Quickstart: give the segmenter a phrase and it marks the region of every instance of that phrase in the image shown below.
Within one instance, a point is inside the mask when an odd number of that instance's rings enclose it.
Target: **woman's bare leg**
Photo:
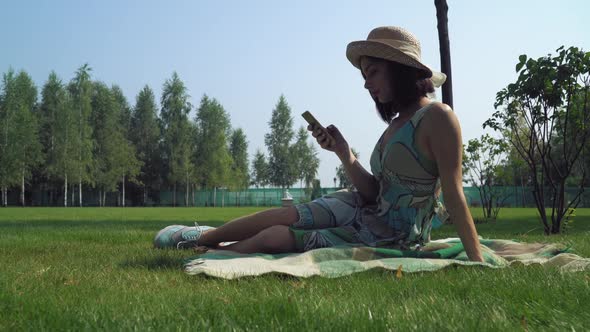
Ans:
[[[279,253],[296,252],[295,239],[288,226],[282,225],[275,225],[261,231],[252,237],[246,239],[227,246],[221,247],[219,248],[223,250],[229,250],[241,253]]]
[[[240,241],[252,238],[260,232],[270,227],[277,225],[289,226],[298,221],[298,213],[295,207],[291,207],[275,208],[255,213],[254,214],[238,218],[223,225],[215,229],[206,232],[199,238],[199,245],[210,246],[214,246],[221,242]]]

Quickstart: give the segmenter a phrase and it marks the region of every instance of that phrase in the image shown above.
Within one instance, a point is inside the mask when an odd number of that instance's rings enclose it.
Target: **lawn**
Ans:
[[[375,270],[335,279],[312,278],[304,279],[274,275],[229,281],[185,274],[182,270],[183,259],[194,255],[189,251],[156,250],[151,248],[151,241],[156,231],[170,224],[190,224],[194,221],[215,226],[239,216],[257,211],[251,208],[0,208],[0,330],[228,330],[335,330],[339,331],[408,330],[436,331],[453,330],[537,330],[582,331],[590,329],[590,272],[567,274],[537,266],[517,267],[495,270],[479,267],[455,267],[436,272],[405,274],[399,280],[392,272]],[[574,222],[564,235],[545,237],[534,209],[503,209],[498,222],[477,225],[480,235],[486,238],[504,238],[530,242],[546,241],[567,243],[580,255],[590,257],[590,209],[578,209]],[[433,238],[456,236],[451,225],[433,231]],[[481,212],[477,209],[472,212],[477,217]]]

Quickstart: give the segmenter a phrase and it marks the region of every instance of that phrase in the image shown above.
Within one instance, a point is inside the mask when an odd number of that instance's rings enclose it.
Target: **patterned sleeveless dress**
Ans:
[[[299,220],[289,228],[294,235],[297,249],[303,251],[324,247],[341,246],[373,246],[415,250],[429,241],[435,209],[438,205],[437,194],[440,190],[440,180],[436,163],[425,156],[416,148],[415,133],[424,115],[433,104],[431,103],[416,112],[389,140],[381,152],[383,136],[377,142],[370,159],[371,170],[379,184],[379,193],[375,204],[371,205],[365,203],[357,192],[339,191],[319,198],[309,203],[299,204],[295,206],[299,214]]]

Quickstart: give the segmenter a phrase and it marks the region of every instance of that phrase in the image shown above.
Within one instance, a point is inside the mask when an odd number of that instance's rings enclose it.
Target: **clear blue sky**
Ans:
[[[360,160],[368,169],[368,159],[374,145],[386,125],[379,120],[359,73],[345,58],[345,48],[350,41],[364,39],[372,28],[383,25],[397,25],[409,29],[421,39],[423,60],[435,68],[440,68],[434,1],[207,1],[10,1],[0,0],[0,73],[11,68],[28,71],[40,89],[53,69],[65,81],[70,80],[78,67],[87,61],[93,69],[93,79],[120,85],[132,106],[139,90],[147,83],[159,97],[164,82],[176,70],[189,89],[193,104],[197,105],[204,93],[219,100],[231,116],[232,126],[243,128],[248,138],[250,157],[259,148],[266,152],[264,141],[272,111],[280,95],[284,94],[292,110],[296,128],[305,124],[299,113],[309,109],[325,125],[332,123],[339,127],[351,145],[361,153]],[[539,57],[554,51],[560,45],[577,46],[590,51],[590,2],[585,0],[571,1],[457,1],[449,0],[449,20],[455,111],[461,122],[464,142],[483,133],[481,124],[492,114],[495,93],[516,79],[514,68],[519,54]],[[329,152],[321,151],[319,176],[323,186],[332,186],[338,159]]]

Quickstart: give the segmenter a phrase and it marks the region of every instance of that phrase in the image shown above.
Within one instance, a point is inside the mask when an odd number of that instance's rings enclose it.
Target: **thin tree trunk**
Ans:
[[[435,0],[435,5],[437,14],[437,25],[439,37],[439,41],[441,65],[441,70],[447,77],[445,82],[442,87],[442,96],[443,102],[453,108],[452,82],[451,63],[450,47],[448,29],[448,6],[446,0]]]
[[[522,206],[523,208],[526,207],[526,201],[525,192],[524,179],[522,171],[520,173],[521,178],[521,182],[522,198]]]
[[[192,189],[192,206],[196,206],[195,197],[196,184],[193,184]]]
[[[71,206],[75,206],[75,184],[72,184],[71,193],[72,197],[71,195]]]
[[[80,177],[79,186],[79,206],[82,207],[82,182]]]
[[[143,206],[146,206],[147,204],[147,186],[144,185],[143,190]]]
[[[174,190],[173,195],[173,206],[176,207],[176,191],[177,185],[175,181],[173,189]]]
[[[68,193],[68,182],[67,173],[65,174],[64,189],[64,207],[67,207],[68,205],[68,201],[67,197]]]
[[[21,206],[24,207],[25,207],[25,188],[24,171],[24,167],[22,171],[21,182]]]
[[[125,190],[125,174],[122,178],[122,207],[125,207],[125,198],[126,200],[125,193],[126,195]]]
[[[185,206],[188,207],[189,205],[189,185],[188,176],[188,172],[186,172],[186,182],[185,199]]]

